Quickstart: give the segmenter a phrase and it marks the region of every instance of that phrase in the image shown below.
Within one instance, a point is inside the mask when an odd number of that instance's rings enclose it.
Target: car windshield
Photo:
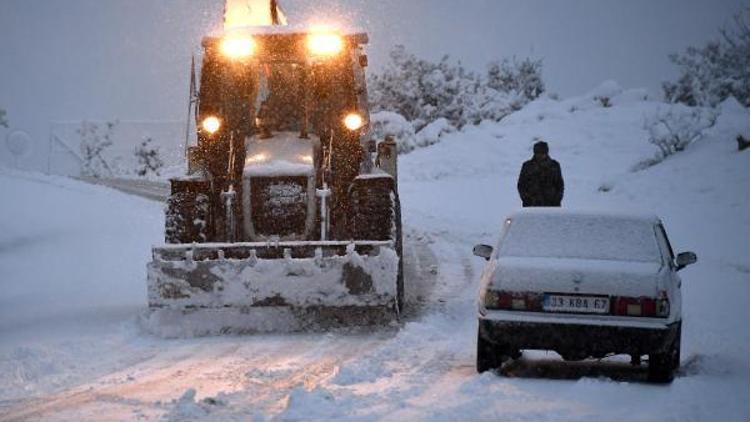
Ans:
[[[499,247],[499,257],[539,257],[648,262],[659,262],[661,258],[654,230],[651,222],[635,218],[588,215],[539,215],[532,214],[516,216],[510,223]]]

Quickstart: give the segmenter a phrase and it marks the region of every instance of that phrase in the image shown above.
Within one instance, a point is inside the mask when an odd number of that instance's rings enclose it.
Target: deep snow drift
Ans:
[[[750,420],[750,333],[746,326],[746,303],[750,295],[750,258],[746,257],[750,228],[750,152],[736,152],[735,134],[750,129],[750,112],[729,102],[724,105],[717,124],[705,138],[655,167],[633,173],[632,167],[656,153],[643,128],[644,117],[665,105],[643,99],[642,91],[625,92],[610,83],[582,97],[563,101],[539,100],[500,123],[488,123],[443,135],[439,143],[402,156],[400,184],[405,222],[413,237],[429,244],[438,259],[436,284],[425,299],[427,308],[397,331],[385,330],[370,334],[282,335],[165,340],[142,334],[136,319],[145,306],[145,268],[151,244],[161,240],[161,204],[59,178],[0,171],[0,275],[0,418],[93,419],[105,414],[110,418],[226,419],[403,419],[564,420],[580,418],[654,420]],[[483,261],[470,255],[474,243],[495,243],[503,219],[520,205],[515,188],[517,174],[537,136],[549,142],[552,156],[560,161],[566,181],[564,207],[653,213],[662,216],[676,251],[697,251],[700,263],[683,271],[684,314],[682,368],[673,384],[659,387],[643,383],[643,370],[632,369],[620,358],[564,365],[554,353],[532,352],[506,369],[507,377],[489,373],[478,376],[474,368],[477,284]],[[604,108],[593,99],[604,90],[611,91],[613,107]]]

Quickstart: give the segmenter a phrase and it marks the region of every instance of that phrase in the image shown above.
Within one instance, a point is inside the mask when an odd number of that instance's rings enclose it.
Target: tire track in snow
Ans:
[[[360,360],[370,351],[391,340],[397,333],[392,327],[363,334],[326,334],[271,335],[183,340],[153,340],[165,351],[89,382],[52,395],[13,404],[4,409],[0,419],[12,421],[34,419],[58,420],[77,419],[76,415],[103,415],[117,419],[132,419],[134,414],[151,419],[163,416],[178,405],[175,401],[190,388],[195,388],[199,398],[225,396],[265,415],[279,413],[287,406],[291,392],[300,388],[308,391],[329,384],[339,373],[341,367]],[[431,298],[434,285],[436,259],[428,247],[417,235],[408,242],[411,256],[418,257],[408,270],[412,277],[419,277],[419,292]],[[406,316],[410,320],[422,316],[428,309],[417,307]]]

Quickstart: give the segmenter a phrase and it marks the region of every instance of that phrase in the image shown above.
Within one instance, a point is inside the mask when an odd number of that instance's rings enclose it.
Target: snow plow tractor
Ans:
[[[369,121],[365,80],[367,34],[319,30],[303,30],[282,26],[238,28],[217,37],[205,37],[196,108],[197,145],[188,148],[188,175],[172,180],[166,212],[165,244],[153,248],[153,259],[148,266],[148,298],[151,318],[163,323],[187,324],[200,332],[216,331],[243,333],[310,330],[340,326],[382,325],[396,319],[402,308],[404,295],[400,206],[396,180],[396,143],[391,139],[367,141]]]

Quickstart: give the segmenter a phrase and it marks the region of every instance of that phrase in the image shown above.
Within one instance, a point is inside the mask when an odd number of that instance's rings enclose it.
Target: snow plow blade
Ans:
[[[397,318],[399,258],[391,242],[369,241],[345,242],[303,242],[167,245],[153,248],[153,261],[148,266],[148,291],[149,311],[145,321],[148,330],[164,336],[207,335],[229,333],[251,333],[305,331],[354,326],[387,325]]]

